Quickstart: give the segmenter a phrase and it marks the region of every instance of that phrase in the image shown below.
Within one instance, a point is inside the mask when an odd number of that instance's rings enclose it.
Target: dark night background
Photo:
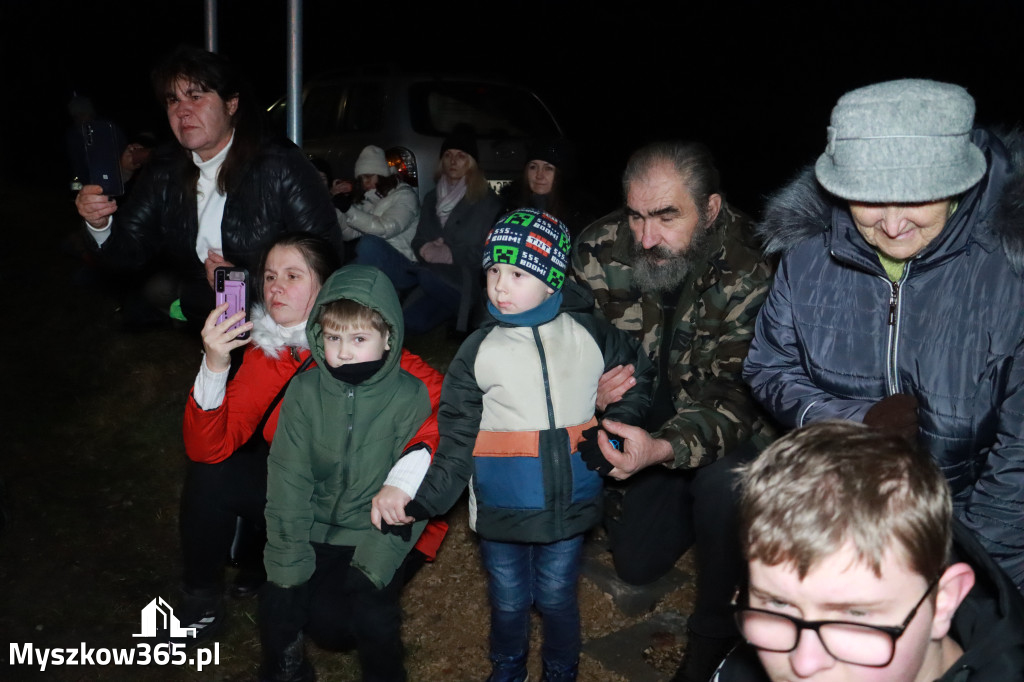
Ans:
[[[127,646],[139,626],[138,612],[153,596],[178,594],[178,502],[186,465],[181,442],[181,410],[199,360],[199,336],[164,329],[126,334],[113,300],[89,282],[79,242],[86,237],[73,205],[64,146],[68,102],[74,91],[92,98],[101,117],[115,120],[130,134],[146,129],[170,140],[166,117],[149,90],[148,73],[160,55],[182,42],[203,45],[203,0],[0,0],[0,56],[4,86],[0,117],[0,197],[7,237],[0,252],[0,278],[10,312],[0,340],[0,372],[9,387],[0,436],[0,632],[42,646]],[[730,200],[755,216],[765,196],[822,152],[831,108],[843,92],[872,82],[903,77],[933,78],[965,85],[976,99],[980,124],[1012,125],[1024,119],[1023,1],[968,0],[902,3],[804,2],[665,2],[618,0],[603,4],[558,2],[446,4],[351,3],[305,0],[305,76],[346,65],[378,61],[425,73],[475,72],[519,81],[538,92],[581,151],[588,188],[607,209],[621,202],[617,180],[629,151],[654,138],[697,138],[715,151]],[[411,679],[482,679],[485,662],[484,582],[464,515],[431,578],[410,586],[405,604],[417,669],[468,671],[413,675]],[[287,5],[285,0],[220,0],[220,49],[246,69],[264,106],[276,101],[286,90]],[[249,679],[259,659],[254,602],[233,604],[224,668],[202,679]],[[591,585],[585,625],[602,634],[640,622],[607,607],[607,595]],[[27,667],[9,672],[1,650],[0,677],[7,679],[129,680],[128,673],[74,668],[33,676]],[[442,330],[411,348],[442,369],[457,345]],[[354,679],[355,659],[315,651],[323,680]],[[189,671],[149,666],[131,671],[130,679],[148,682],[197,678]],[[682,645],[659,632],[654,655],[674,670]],[[685,614],[693,599],[692,582],[673,592],[667,611]]]
[[[378,60],[428,72],[472,72],[502,76],[532,86],[550,106],[569,137],[576,141],[595,188],[605,202],[615,202],[615,180],[630,149],[658,137],[698,138],[708,143],[719,159],[726,189],[737,203],[756,213],[762,198],[822,151],[830,108],[841,93],[867,83],[899,77],[925,77],[961,83],[977,98],[979,123],[1013,124],[1021,119],[1024,66],[1020,40],[1024,2],[788,3],[750,2],[689,3],[615,2],[602,9],[597,4],[560,2],[445,4],[349,3],[306,0],[304,70],[307,77],[329,68]],[[159,56],[180,42],[203,44],[202,0],[100,0],[93,2],[4,2],[0,11],[0,43],[7,87],[2,117],[3,180],[9,184],[67,186],[62,134],[69,121],[65,107],[73,91],[92,97],[100,115],[118,121],[128,133],[145,129],[169,138],[167,123],[148,89],[148,71]],[[286,0],[220,0],[220,49],[245,67],[264,105],[285,94]]]

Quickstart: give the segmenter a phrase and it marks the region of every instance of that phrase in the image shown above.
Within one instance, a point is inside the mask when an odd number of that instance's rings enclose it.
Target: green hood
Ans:
[[[363,265],[351,265],[341,268],[328,278],[317,297],[307,322],[306,333],[312,355],[322,373],[330,377],[324,355],[322,328],[319,322],[323,307],[329,303],[342,299],[349,299],[379,312],[390,329],[389,350],[384,367],[366,383],[373,383],[389,373],[400,364],[404,337],[404,324],[401,306],[396,292],[389,278],[377,268]]]

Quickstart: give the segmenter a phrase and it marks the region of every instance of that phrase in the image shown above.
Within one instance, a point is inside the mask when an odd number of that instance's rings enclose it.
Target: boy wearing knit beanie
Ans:
[[[482,560],[489,575],[491,611],[491,682],[521,682],[527,678],[530,608],[535,605],[543,617],[542,680],[576,680],[581,645],[577,588],[584,533],[602,519],[602,477],[612,469],[598,449],[599,428],[595,408],[598,381],[605,371],[621,364],[637,363],[637,385],[604,413],[608,418],[640,425],[649,405],[653,369],[642,349],[629,335],[592,316],[592,302],[580,287],[566,278],[570,241],[567,229],[556,217],[525,207],[503,217],[488,234],[483,255],[491,320],[467,338],[449,368],[443,387],[439,415],[440,447],[413,499],[385,488],[375,502],[375,520],[399,525],[449,510],[470,480],[470,524],[479,535]]]

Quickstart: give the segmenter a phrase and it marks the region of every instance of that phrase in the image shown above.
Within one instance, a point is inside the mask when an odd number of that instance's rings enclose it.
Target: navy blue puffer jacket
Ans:
[[[1019,586],[1024,585],[1024,279],[1021,275],[1024,256],[1024,180],[1009,148],[996,136],[977,129],[973,137],[988,159],[988,173],[962,197],[940,234],[919,255],[907,262],[901,281],[890,283],[876,254],[856,230],[845,202],[825,193],[809,171],[771,200],[761,231],[769,250],[784,252],[771,293],[759,315],[744,374],[758,400],[785,426],[794,427],[830,417],[861,421],[869,408],[887,395],[907,392],[918,399],[919,442],[939,464],[953,488],[957,513]]]

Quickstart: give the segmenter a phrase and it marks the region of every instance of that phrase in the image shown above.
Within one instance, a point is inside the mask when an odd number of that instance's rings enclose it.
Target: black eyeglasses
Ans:
[[[738,590],[732,603],[738,628],[748,643],[756,648],[772,652],[787,653],[797,649],[802,631],[811,630],[816,633],[825,650],[837,661],[871,667],[885,667],[893,660],[897,640],[902,636],[924,602],[938,583],[936,578],[902,623],[897,627],[878,626],[842,621],[809,621],[766,610],[740,606],[736,603],[740,594]]]

